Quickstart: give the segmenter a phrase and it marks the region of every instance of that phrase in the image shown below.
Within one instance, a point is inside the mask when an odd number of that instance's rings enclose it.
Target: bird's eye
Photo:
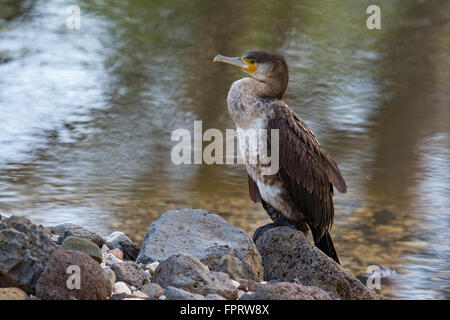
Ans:
[[[251,59],[249,61],[250,64],[255,64],[255,60]]]

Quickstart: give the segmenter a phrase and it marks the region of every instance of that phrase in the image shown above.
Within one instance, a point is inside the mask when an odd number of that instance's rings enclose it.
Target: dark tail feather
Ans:
[[[333,243],[332,239],[328,231],[326,231],[321,239],[317,242],[315,242],[316,247],[320,249],[323,252],[334,260],[339,264],[340,264],[340,262],[335,249]]]

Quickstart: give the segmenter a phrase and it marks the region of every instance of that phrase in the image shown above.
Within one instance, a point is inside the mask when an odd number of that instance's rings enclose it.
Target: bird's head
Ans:
[[[271,95],[280,99],[283,96],[288,84],[289,77],[288,66],[285,59],[282,55],[271,53],[264,51],[252,51],[241,57],[234,58],[221,55],[217,55],[212,62],[221,62],[226,63],[240,67],[243,71],[258,80],[268,85],[270,92],[268,95]]]

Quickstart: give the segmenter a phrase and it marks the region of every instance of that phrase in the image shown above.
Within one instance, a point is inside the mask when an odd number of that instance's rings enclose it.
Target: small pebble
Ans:
[[[110,266],[120,263],[124,262],[120,259],[119,259],[114,255],[110,253],[107,253],[105,256],[105,261],[106,265]]]
[[[28,300],[28,295],[22,290],[18,288],[12,287],[8,288],[0,288],[0,300]]]
[[[107,245],[103,244],[102,248],[101,249],[102,253],[105,255],[107,254],[110,249]]]
[[[108,250],[107,253],[113,254],[116,258],[123,260],[123,252],[119,249],[115,248],[117,249]]]
[[[137,290],[138,291],[133,291],[133,295],[140,298],[148,298],[148,295],[147,295],[141,291]]]
[[[122,282],[116,282],[114,285],[113,290],[113,294],[122,294],[124,293],[130,295],[132,294],[131,290],[129,288],[126,283]]]
[[[241,290],[239,290],[238,293],[238,299],[241,299],[242,296],[247,293],[249,294],[253,294],[255,292],[249,291],[248,292]]]
[[[151,263],[150,263],[146,265],[146,267],[150,272],[153,275],[154,274],[157,267],[158,267],[159,263],[160,262],[156,261]]]
[[[116,282],[116,275],[114,271],[108,266],[102,266],[103,271],[104,271],[107,278],[111,284],[111,286],[113,289]]]

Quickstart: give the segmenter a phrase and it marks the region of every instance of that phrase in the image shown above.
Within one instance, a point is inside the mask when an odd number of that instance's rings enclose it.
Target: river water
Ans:
[[[332,234],[343,265],[356,274],[365,273],[369,265],[382,265],[396,271],[396,276],[381,286],[383,298],[422,299],[450,299],[449,215],[450,211],[449,100],[450,78],[450,1],[377,1],[381,9],[381,30],[367,30],[366,25],[368,1],[307,0],[303,1],[123,1],[119,0],[77,1],[81,11],[81,29],[67,28],[68,8],[74,1],[2,1],[0,6],[0,213],[6,215],[19,214],[45,225],[72,222],[105,233],[121,229],[140,242],[151,223],[166,210],[189,207],[213,210],[251,235],[258,226],[270,221],[265,212],[248,198],[246,173],[241,165],[176,165],[171,162],[172,132],[181,127],[193,132],[194,120],[202,121],[203,129],[216,128],[223,132],[234,125],[226,110],[226,96],[231,83],[244,75],[237,68],[211,63],[216,54],[238,56],[256,49],[282,52],[290,64],[290,83],[284,99],[313,129],[324,147],[339,164],[350,191],[335,196],[336,216]]]

